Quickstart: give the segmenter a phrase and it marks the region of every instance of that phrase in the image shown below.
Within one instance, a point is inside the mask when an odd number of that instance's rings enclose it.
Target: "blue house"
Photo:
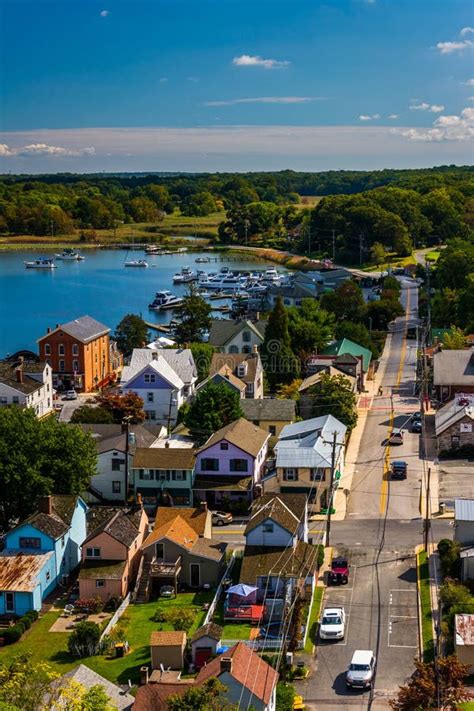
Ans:
[[[22,614],[29,609],[40,610],[43,599],[81,562],[81,546],[86,537],[86,519],[87,505],[79,496],[67,495],[44,496],[40,501],[39,510],[5,535],[5,548],[0,557],[0,614],[9,613]]]

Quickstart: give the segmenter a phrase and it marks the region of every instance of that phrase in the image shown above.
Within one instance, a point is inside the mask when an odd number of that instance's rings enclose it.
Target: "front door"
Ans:
[[[190,586],[194,588],[196,588],[200,587],[200,564],[190,564]]]
[[[10,592],[6,592],[5,595],[5,612],[8,613],[14,613],[15,611],[14,597],[14,593]]]

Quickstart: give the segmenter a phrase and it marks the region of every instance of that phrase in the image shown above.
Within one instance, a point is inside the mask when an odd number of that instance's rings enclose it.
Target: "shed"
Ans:
[[[469,675],[474,672],[474,614],[455,614],[455,649],[457,658],[461,663],[469,665]]]
[[[191,642],[192,652],[192,660],[197,670],[203,667],[209,659],[217,653],[217,649],[219,648],[223,630],[220,626],[212,622],[209,622],[198,629],[192,638]]]
[[[178,670],[182,669],[184,665],[184,652],[186,644],[186,633],[183,631],[155,631],[151,633],[150,642],[151,664],[153,669],[159,669],[161,664],[166,670],[167,668]]]

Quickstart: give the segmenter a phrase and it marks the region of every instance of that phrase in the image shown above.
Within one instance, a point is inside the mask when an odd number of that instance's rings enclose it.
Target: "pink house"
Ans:
[[[88,599],[98,596],[105,601],[113,597],[124,598],[135,583],[141,554],[141,545],[148,529],[148,518],[141,504],[130,508],[120,508],[105,506],[98,506],[91,508],[88,520],[88,528],[89,534],[82,545],[82,562],[79,577],[79,594],[81,599]]]

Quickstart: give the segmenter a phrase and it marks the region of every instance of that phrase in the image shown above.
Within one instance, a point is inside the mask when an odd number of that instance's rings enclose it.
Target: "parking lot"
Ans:
[[[472,475],[474,467],[474,462],[466,460],[453,460],[451,461],[440,461],[439,466],[439,498],[440,502],[445,502],[449,508],[454,507],[454,500],[460,496],[463,498],[474,498],[474,479]]]

